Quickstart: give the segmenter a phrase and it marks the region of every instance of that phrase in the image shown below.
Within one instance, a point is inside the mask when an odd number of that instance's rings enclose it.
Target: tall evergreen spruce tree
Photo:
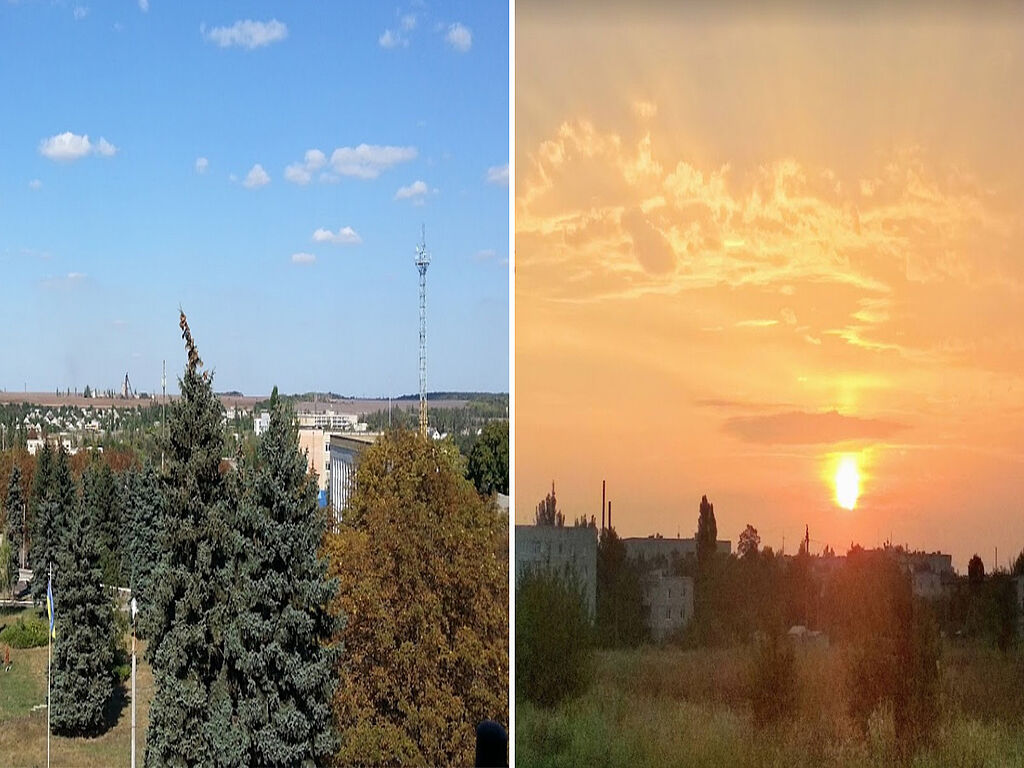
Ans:
[[[38,604],[44,601],[47,581],[47,569],[53,558],[51,543],[52,534],[51,517],[54,510],[51,500],[53,481],[54,453],[46,441],[39,454],[33,482],[29,527],[29,553],[28,558],[33,574],[30,584],[31,596],[34,602]]]
[[[101,552],[97,524],[83,502],[76,501],[74,483],[65,483],[62,476],[65,468],[70,481],[70,470],[62,450],[57,458],[56,475],[61,478],[56,499],[62,533],[54,549],[56,557],[53,580],[55,631],[51,694],[51,723],[55,733],[71,736],[96,735],[105,729],[104,709],[115,688],[113,602],[102,586]]]
[[[82,476],[83,502],[99,547],[103,583],[110,585],[122,585],[120,541],[121,517],[121,507],[116,478],[110,466],[98,459],[89,464]]]
[[[16,558],[16,562],[19,567],[24,567],[26,562],[25,542],[26,534],[27,515],[26,504],[22,494],[21,481],[22,476],[20,468],[16,462],[12,469],[9,485],[5,511],[6,513],[8,533]]]
[[[320,765],[328,762],[336,747],[333,736],[331,702],[337,678],[335,666],[341,647],[328,644],[341,628],[341,621],[327,610],[337,590],[337,580],[326,579],[327,562],[318,555],[326,527],[326,515],[317,507],[317,489],[300,449],[291,411],[279,400],[276,387],[271,395],[269,428],[258,442],[254,461],[243,466],[236,488],[240,495],[233,521],[235,544],[231,599],[225,642],[226,675],[233,705],[233,725],[239,737],[238,766],[283,766]]]
[[[151,463],[146,462],[140,470],[130,469],[125,472],[122,486],[121,506],[123,513],[122,549],[127,580],[140,612],[138,623],[141,634],[150,637],[153,618],[153,595],[152,580],[160,555],[160,528],[164,505],[158,474]]]
[[[227,599],[224,571],[229,533],[225,518],[226,484],[218,469],[223,448],[222,406],[213,393],[210,373],[199,371],[202,365],[183,312],[179,320],[189,359],[180,382],[181,397],[171,403],[168,417],[166,493],[166,510],[160,536],[160,559],[153,576],[153,628],[147,652],[154,673],[155,691],[151,706],[145,758],[146,766],[212,766],[232,762],[227,752],[232,731],[224,716],[231,711],[225,704],[222,670],[222,617]]]

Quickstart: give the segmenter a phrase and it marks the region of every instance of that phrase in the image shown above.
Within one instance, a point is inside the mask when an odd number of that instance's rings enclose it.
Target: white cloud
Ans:
[[[138,6],[142,12],[148,12],[149,8],[149,0],[138,0]]]
[[[243,186],[250,188],[258,188],[264,186],[270,182],[270,177],[263,168],[261,164],[257,163],[251,168],[243,182]]]
[[[295,264],[307,265],[315,262],[317,257],[313,254],[302,252],[291,254],[291,262]]]
[[[322,228],[317,229],[313,234],[312,239],[316,242],[327,242],[335,244],[350,245],[360,244],[363,240],[350,225],[340,228],[336,234],[330,230]]]
[[[34,179],[29,182],[28,186],[33,190],[37,190],[42,188],[43,184],[40,179]]]
[[[499,166],[493,166],[487,169],[486,180],[489,183],[504,186],[508,186],[509,180],[509,168],[507,163]]]
[[[395,200],[406,199],[422,199],[428,193],[429,189],[426,183],[421,180],[418,180],[407,186],[400,187],[397,191],[394,197]]]
[[[208,169],[209,163],[207,157],[198,157],[195,161],[195,171],[200,174],[204,174]]]
[[[79,135],[69,132],[65,132],[40,141],[39,153],[53,161],[73,161],[90,154],[98,154],[105,157],[113,156],[117,151],[116,147],[101,137],[97,144],[93,144],[87,135]]]
[[[110,157],[117,153],[117,148],[109,142],[101,137],[95,149],[95,152],[100,155],[106,157]]]
[[[85,278],[86,276],[84,273],[71,271],[67,274],[66,279],[73,282],[75,281],[79,281]]]
[[[237,46],[252,49],[268,45],[286,38],[288,33],[287,26],[278,20],[274,19],[267,22],[248,20],[241,20],[229,27],[215,27],[207,29],[205,23],[200,25],[200,32],[205,39],[216,44],[220,47],[226,47]]]
[[[325,154],[318,149],[309,149],[305,154],[303,162],[290,164],[286,168],[284,174],[285,179],[295,184],[304,185],[310,182],[314,173],[325,166],[327,161]]]
[[[449,45],[459,52],[466,52],[471,48],[472,42],[472,34],[470,30],[459,22],[449,25],[445,38]]]
[[[88,15],[89,11],[89,7],[79,6],[75,6],[73,10],[73,15],[76,20],[80,20],[84,18]]]
[[[478,251],[474,254],[474,258],[479,261],[487,261],[491,260],[495,258],[497,254],[494,249],[483,249]]]
[[[401,19],[401,26],[404,31],[411,31],[417,26],[417,18],[415,14],[406,14]]]
[[[334,150],[330,159],[331,168],[339,175],[368,179],[376,178],[383,171],[399,163],[410,161],[418,155],[415,147],[407,147],[368,145],[364,143],[356,147],[342,147]]]
[[[408,39],[399,34],[387,28],[378,38],[378,42],[381,47],[389,49],[399,46],[408,47]]]

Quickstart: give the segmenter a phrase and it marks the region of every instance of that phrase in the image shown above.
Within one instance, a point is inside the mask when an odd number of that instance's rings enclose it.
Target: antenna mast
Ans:
[[[425,226],[421,226],[421,242],[416,248],[416,258],[415,263],[419,273],[419,311],[420,315],[419,336],[419,429],[421,436],[426,437],[427,431],[426,390],[426,272],[431,260],[425,245]]]

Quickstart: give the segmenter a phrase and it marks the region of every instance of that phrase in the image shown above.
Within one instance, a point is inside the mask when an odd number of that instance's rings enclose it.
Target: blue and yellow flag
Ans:
[[[52,592],[52,578],[48,578],[46,600],[47,610],[49,621],[49,629],[51,638],[55,639],[54,608],[54,604]]]

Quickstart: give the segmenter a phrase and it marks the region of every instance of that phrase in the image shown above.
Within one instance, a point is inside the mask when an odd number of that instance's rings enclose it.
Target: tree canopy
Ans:
[[[339,532],[327,535],[330,574],[340,579],[338,604],[348,618],[342,637],[346,650],[334,703],[341,744],[338,760],[341,764],[469,764],[473,761],[475,726],[486,718],[507,722],[509,673],[508,640],[508,520],[490,500],[483,499],[457,469],[449,452],[409,431],[396,431],[386,434],[365,452],[357,469],[356,485]]]
[[[509,422],[503,419],[489,421],[483,428],[469,455],[468,466],[468,476],[482,496],[496,493],[509,494]]]

